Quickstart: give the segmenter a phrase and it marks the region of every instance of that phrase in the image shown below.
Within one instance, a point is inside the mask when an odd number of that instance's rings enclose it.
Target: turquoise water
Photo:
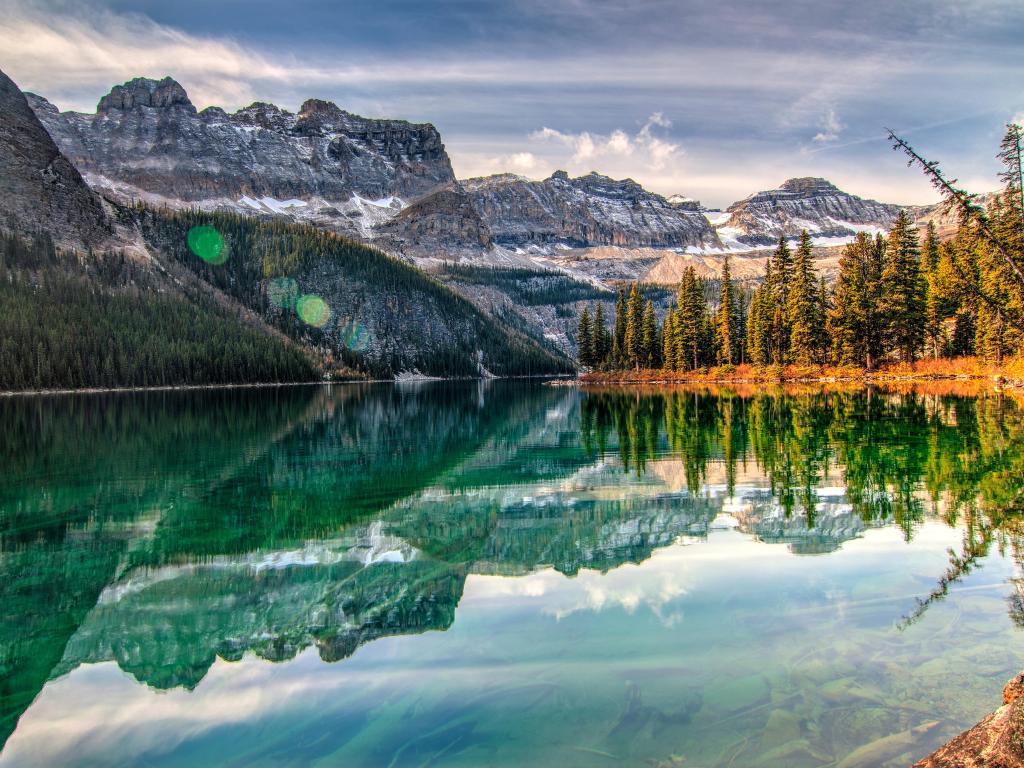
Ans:
[[[742,396],[730,391],[592,391],[495,381],[0,399],[4,471],[0,480],[0,766],[520,766],[754,766],[907,765],[996,707],[1003,683],[1022,667],[1018,497],[1024,478],[1024,409],[998,392],[976,397],[856,392]]]

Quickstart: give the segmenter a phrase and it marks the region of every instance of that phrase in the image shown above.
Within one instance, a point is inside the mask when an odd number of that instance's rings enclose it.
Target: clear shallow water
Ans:
[[[499,382],[0,400],[4,471],[0,486],[0,766],[101,765],[473,766],[496,765],[776,766],[906,765],[994,708],[1004,681],[1021,668],[1017,495],[1024,479],[1024,410],[1006,396],[961,397],[867,392],[739,397],[729,392],[594,392]]]

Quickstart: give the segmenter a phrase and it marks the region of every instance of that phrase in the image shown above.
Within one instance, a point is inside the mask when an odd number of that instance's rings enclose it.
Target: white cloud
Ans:
[[[834,141],[838,139],[844,126],[834,109],[829,109],[822,118],[821,123],[822,130],[813,137],[813,142],[825,143]]]
[[[561,144],[573,151],[568,160],[569,165],[578,165],[586,161],[637,156],[644,165],[653,170],[660,170],[680,153],[679,145],[655,135],[653,131],[655,127],[666,129],[673,124],[660,112],[656,112],[650,116],[637,133],[631,136],[621,129],[615,129],[606,135],[584,131],[577,133],[567,133],[546,126],[530,134],[531,140]]]
[[[538,159],[533,153],[524,151],[487,158],[475,175],[483,175],[495,173],[515,173],[521,175],[530,176],[538,173],[540,164]]]

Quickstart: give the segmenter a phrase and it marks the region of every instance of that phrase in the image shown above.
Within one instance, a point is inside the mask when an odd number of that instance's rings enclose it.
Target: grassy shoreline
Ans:
[[[689,371],[676,371],[652,369],[617,371],[593,371],[582,373],[578,380],[585,384],[754,384],[857,382],[864,383],[920,382],[950,380],[989,380],[1003,386],[1024,387],[1024,358],[1015,358],[999,364],[987,362],[975,357],[961,357],[886,365],[874,370],[853,366],[798,365],[759,367],[748,365],[711,367]]]

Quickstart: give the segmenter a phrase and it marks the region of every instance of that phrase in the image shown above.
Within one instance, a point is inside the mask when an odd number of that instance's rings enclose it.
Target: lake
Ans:
[[[1024,402],[999,391],[628,389],[581,390],[530,382],[498,381],[106,394],[0,398],[0,741],[2,766],[732,766],[907,765],[996,708],[1002,685],[1022,667],[1024,518],[1019,517],[1024,479]]]

